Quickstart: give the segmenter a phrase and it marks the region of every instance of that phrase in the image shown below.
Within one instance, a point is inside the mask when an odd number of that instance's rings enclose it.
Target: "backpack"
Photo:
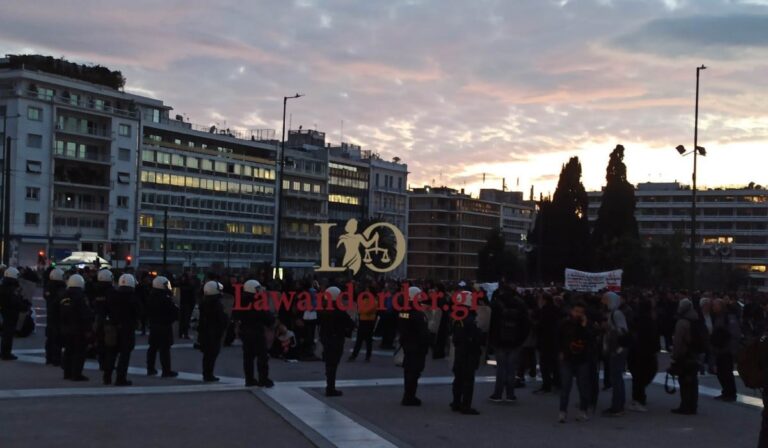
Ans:
[[[764,361],[768,353],[768,337],[764,335],[760,338],[756,338],[749,340],[737,354],[737,370],[746,387],[753,389],[760,389],[764,387],[765,383]]]

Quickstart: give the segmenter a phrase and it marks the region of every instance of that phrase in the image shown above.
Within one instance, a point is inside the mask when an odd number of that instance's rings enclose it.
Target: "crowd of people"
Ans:
[[[715,374],[723,392],[715,399],[725,402],[736,401],[735,359],[747,341],[764,338],[768,300],[759,293],[722,294],[718,293],[629,289],[622,292],[577,293],[555,288],[521,288],[502,280],[490,296],[470,293],[480,285],[426,281],[411,282],[407,298],[414,302],[428,297],[431,291],[440,291],[442,299],[431,308],[398,309],[390,298],[380,308],[370,301],[382,291],[398,291],[400,282],[369,279],[354,283],[357,291],[365,291],[353,311],[288,308],[266,310],[251,306],[262,290],[308,291],[315,305],[321,292],[335,300],[341,293],[340,284],[329,280],[273,281],[263,273],[248,275],[204,275],[187,271],[178,277],[87,268],[66,271],[50,266],[42,275],[47,319],[45,353],[47,364],[62,367],[65,380],[86,381],[82,368],[88,355],[97,358],[105,385],[129,386],[128,369],[137,334],[149,333],[146,363],[147,376],[175,377],[170,349],[174,342],[174,324],[179,338],[189,340],[196,320],[195,345],[202,353],[202,379],[207,382],[216,382],[215,367],[220,348],[241,339],[245,386],[272,387],[269,359],[321,360],[325,363],[327,397],[343,395],[336,385],[336,374],[343,357],[346,339],[357,336],[348,361],[355,362],[365,345],[365,362],[371,360],[374,337],[378,336],[384,349],[397,349],[404,378],[403,406],[419,406],[418,382],[430,353],[433,359],[452,358],[454,378],[451,410],[472,416],[479,412],[473,407],[475,372],[491,358],[497,367],[491,402],[516,402],[516,390],[526,386],[526,378],[542,377],[535,394],[560,393],[559,422],[567,423],[570,397],[575,382],[578,399],[577,421],[586,421],[597,412],[599,390],[610,391],[610,406],[602,411],[603,416],[620,417],[627,411],[646,412],[649,405],[646,390],[659,372],[659,352],[669,352],[669,373],[679,379],[680,405],[671,412],[690,416],[698,413],[698,376]],[[18,315],[29,307],[20,292],[18,268],[1,266],[0,300],[3,324],[0,359],[13,361],[12,344]],[[236,285],[242,285],[241,307],[228,311],[223,297],[236,294]],[[631,387],[625,391],[625,372],[631,373]],[[447,310],[464,307],[461,319]],[[322,358],[315,356],[317,339],[322,347]],[[161,372],[155,369],[159,354]]]

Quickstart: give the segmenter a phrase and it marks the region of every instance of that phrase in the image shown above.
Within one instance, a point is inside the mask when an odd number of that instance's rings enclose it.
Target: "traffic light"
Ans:
[[[126,267],[130,266],[132,261],[132,257],[131,255],[127,255],[125,258]]]
[[[47,264],[46,263],[45,251],[43,250],[39,250],[38,253],[38,264],[43,265]]]

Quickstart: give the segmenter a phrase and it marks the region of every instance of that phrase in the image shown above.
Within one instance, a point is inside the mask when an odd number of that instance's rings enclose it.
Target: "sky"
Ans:
[[[289,102],[289,126],[324,130],[328,142],[351,141],[388,159],[399,157],[408,164],[410,186],[445,185],[475,193],[480,188],[501,188],[503,178],[509,189],[546,194],[554,191],[561,166],[573,155],[580,158],[588,191],[602,187],[609,153],[618,144],[624,144],[630,182],[667,181],[691,182],[692,159],[680,157],[674,149],[680,143],[692,149],[696,67],[705,64],[700,87],[699,145],[707,148],[707,157],[699,160],[699,184],[706,186],[768,184],[768,0],[217,0],[151,1],[5,0],[0,7],[0,54],[40,53],[84,63],[98,63],[123,72],[130,92],[161,99],[193,123],[246,129],[281,128],[282,98],[298,92],[307,96]]]

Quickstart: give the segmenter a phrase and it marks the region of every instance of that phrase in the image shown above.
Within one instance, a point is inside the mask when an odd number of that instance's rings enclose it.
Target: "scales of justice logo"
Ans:
[[[358,234],[358,221],[352,217],[345,225],[343,234],[339,236],[335,249],[343,249],[344,253],[341,266],[331,266],[330,261],[330,229],[336,226],[336,223],[315,223],[321,230],[321,265],[315,267],[315,272],[343,272],[350,269],[353,275],[357,274],[363,265],[374,272],[381,273],[389,272],[397,268],[403,261],[406,251],[406,243],[402,232],[395,226],[386,222],[373,223]],[[389,233],[394,239],[394,254],[390,249],[381,245]]]

